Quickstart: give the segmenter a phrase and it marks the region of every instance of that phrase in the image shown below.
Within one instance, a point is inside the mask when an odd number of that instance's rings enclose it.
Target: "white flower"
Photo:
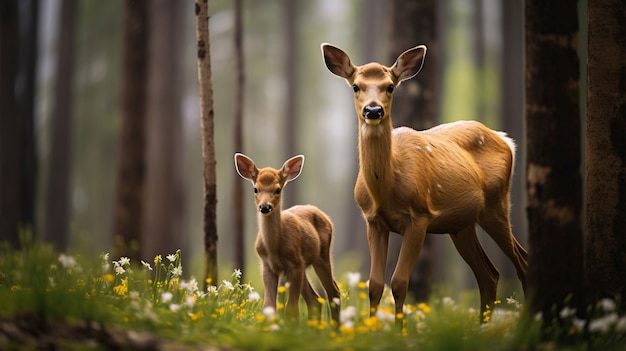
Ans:
[[[393,322],[395,319],[395,315],[392,313],[387,312],[382,309],[378,309],[376,312],[376,317],[381,321]]]
[[[217,295],[218,293],[218,288],[216,286],[212,285],[211,285],[207,287],[207,292],[208,294]]]
[[[539,322],[543,320],[543,317],[542,312],[539,312],[535,314],[534,319],[537,322]]]
[[[176,255],[174,254],[170,254],[165,257],[171,262],[175,262],[176,258]]]
[[[233,273],[234,276],[238,279],[240,279],[242,276],[242,271],[239,269],[235,269]]]
[[[260,300],[260,294],[257,292],[253,291],[251,292],[250,292],[248,296],[248,300],[252,301],[256,301]]]
[[[233,285],[230,281],[226,280],[224,280],[222,281],[224,288],[225,288],[232,291],[233,289],[234,291],[234,287]]]
[[[150,264],[142,260],[141,259],[141,264],[145,267],[149,269],[151,271],[153,270]]]
[[[198,291],[198,284],[195,278],[193,280],[192,278],[189,282],[183,281],[185,280],[180,281],[179,286],[180,288],[185,289],[192,293]]]
[[[355,287],[361,280],[361,274],[358,272],[351,272],[347,273],[347,278],[349,287]]]
[[[191,308],[193,307],[195,302],[195,298],[192,296],[187,296],[184,303],[186,307]]]
[[[172,300],[173,296],[174,295],[170,292],[163,292],[161,295],[161,302],[166,303],[170,302]]]
[[[101,255],[102,260],[107,261],[109,260],[109,253],[105,253]]]
[[[274,317],[276,313],[275,308],[270,306],[268,306],[263,308],[263,313],[265,316],[265,317],[269,319]]]
[[[173,268],[171,273],[172,273],[173,276],[181,276],[183,272],[182,270],[182,266],[180,265],[177,267]]]
[[[177,304],[170,304],[169,307],[170,311],[174,312],[178,312],[180,310],[181,306]]]
[[[130,263],[130,259],[127,257],[121,257],[119,261],[119,264],[123,266],[125,265],[129,265]]]
[[[602,308],[604,312],[611,312],[615,310],[616,306],[615,302],[613,300],[606,298],[605,298],[601,300],[600,299],[599,304]]]
[[[587,321],[583,319],[579,319],[575,317],[574,317],[572,321],[572,324],[574,327],[578,332],[582,332],[584,329],[586,322]]]
[[[611,326],[618,322],[618,316],[616,313],[612,313],[594,320],[590,321],[589,326],[589,331],[593,333],[594,332],[606,333],[610,330]]]
[[[356,316],[358,311],[357,310],[355,306],[349,306],[344,309],[340,315],[340,321],[344,326],[347,322],[351,322]]]
[[[444,306],[451,307],[455,305],[455,301],[452,298],[448,297],[443,297],[442,299],[442,303]]]
[[[564,319],[568,318],[572,316],[576,313],[576,309],[575,308],[571,308],[566,306],[560,312],[560,318]]]
[[[120,265],[116,265],[115,268],[116,275],[120,275],[125,273],[126,272],[124,268]]]
[[[64,268],[72,268],[76,266],[76,261],[74,257],[69,255],[66,255],[62,253],[59,257],[58,259],[61,264]]]
[[[270,325],[269,328],[270,331],[276,331],[280,329],[280,326],[278,324],[274,323]]]

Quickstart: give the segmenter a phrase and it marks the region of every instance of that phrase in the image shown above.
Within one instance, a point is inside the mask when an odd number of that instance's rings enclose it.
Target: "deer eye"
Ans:
[[[281,193],[281,189],[279,187],[277,190],[276,188],[275,194],[277,194],[277,195]]]
[[[258,190],[255,186],[254,191],[255,194],[258,193]]]
[[[387,90],[388,93],[393,93],[394,89],[395,88],[393,84],[392,84],[388,86],[386,90]]]
[[[355,93],[359,92],[360,89],[359,88],[355,83],[354,85],[353,83],[352,88]]]

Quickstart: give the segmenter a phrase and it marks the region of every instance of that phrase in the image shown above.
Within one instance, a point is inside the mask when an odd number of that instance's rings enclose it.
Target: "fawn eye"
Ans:
[[[395,88],[393,84],[389,85],[387,88],[387,92],[389,93],[393,93],[394,89]]]
[[[277,190],[276,188],[275,194],[277,194],[277,195],[281,193],[281,189],[279,187]]]
[[[355,83],[354,85],[353,83],[352,88],[355,93],[359,92],[360,89],[359,88]]]
[[[254,188],[254,192],[255,194],[258,193],[258,190],[255,186]]]

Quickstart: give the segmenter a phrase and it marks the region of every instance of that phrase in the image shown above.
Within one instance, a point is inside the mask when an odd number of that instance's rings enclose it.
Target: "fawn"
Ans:
[[[423,131],[418,131],[405,127],[393,128],[391,113],[393,91],[402,81],[414,77],[421,70],[426,52],[426,46],[417,46],[402,53],[390,68],[374,62],[357,67],[343,50],[328,44],[321,44],[324,63],[332,73],[346,80],[354,93],[354,101],[358,122],[359,172],[354,191],[354,195],[366,221],[371,260],[369,293],[372,312],[376,310],[383,292],[389,232],[392,231],[404,236],[396,268],[391,279],[391,287],[396,306],[396,316],[401,316],[410,274],[416,262],[426,233],[449,234],[458,252],[471,268],[478,282],[482,312],[495,300],[499,273],[485,253],[477,237],[475,225],[480,224],[513,263],[524,288],[527,268],[527,252],[513,236],[509,218],[509,194],[515,154],[515,144],[506,134],[494,131],[476,121],[462,121],[445,124]]]
[[[306,302],[310,317],[321,316],[319,296],[312,287],[304,270],[309,266],[313,266],[326,292],[331,310],[332,319],[338,324],[340,307],[340,294],[338,286],[333,276],[330,252],[333,230],[333,225],[329,217],[317,207],[310,205],[298,205],[281,211],[281,201],[282,191],[287,183],[297,178],[301,173],[305,156],[299,155],[288,159],[279,170],[268,167],[259,170],[253,160],[239,152],[235,156],[235,167],[240,176],[251,181],[254,187],[257,220],[259,229],[254,247],[262,262],[262,274],[265,291],[264,296],[264,307],[276,308],[277,288],[281,274],[289,284],[289,295],[286,307],[286,316],[293,321],[297,321],[299,317],[299,298],[301,294]]]

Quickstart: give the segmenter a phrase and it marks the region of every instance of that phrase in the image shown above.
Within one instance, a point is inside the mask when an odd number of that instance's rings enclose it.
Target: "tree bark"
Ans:
[[[235,152],[243,152],[243,135],[242,126],[244,103],[244,84],[245,80],[244,67],[243,32],[243,11],[242,0],[234,0],[234,15],[235,19],[234,36],[234,40],[235,66],[234,71],[235,77],[233,125],[233,144]],[[241,270],[245,275],[245,224],[243,198],[243,183],[237,173],[233,171],[233,206],[232,215],[233,225],[235,260],[235,267]]]
[[[122,101],[120,137],[118,156],[117,193],[114,229],[116,255],[127,256],[137,263],[139,259],[139,253],[142,219],[142,206],[145,183],[145,127],[147,92],[148,49],[149,37],[149,1],[125,1],[124,6],[124,38],[122,64],[122,77],[121,97]]]
[[[586,247],[590,305],[601,298],[621,298],[621,309],[626,310],[623,304],[626,294],[626,201],[626,2],[619,0],[589,1],[588,10],[588,53],[587,76],[588,80],[587,99],[586,142]]]
[[[60,30],[55,88],[55,98],[51,123],[51,144],[48,165],[48,181],[46,191],[44,238],[61,251],[67,248],[70,235],[68,225],[70,209],[70,191],[69,186],[72,155],[71,149],[72,127],[73,76],[75,55],[74,51],[76,12],[76,0],[63,1],[61,7]]]
[[[143,213],[141,257],[148,260],[159,254],[172,253],[181,248],[184,253],[188,247],[188,240],[184,230],[184,195],[182,155],[183,151],[181,97],[182,86],[181,73],[182,29],[184,25],[184,3],[180,1],[160,0],[153,0],[150,17],[149,73],[148,77],[146,117],[146,169]],[[187,261],[184,254],[182,258]]]
[[[203,167],[203,190],[204,194],[203,209],[203,225],[205,253],[205,284],[217,283],[217,243],[218,237],[217,233],[216,212],[217,199],[216,188],[216,166],[214,132],[214,118],[213,95],[211,77],[211,63],[208,19],[208,0],[196,0],[195,5],[197,49],[197,57],[201,120]]]
[[[529,225],[529,264],[527,280],[531,295],[529,307],[532,313],[542,311],[545,321],[557,316],[562,307],[567,304],[582,309],[583,263],[583,245],[581,223],[582,196],[580,166],[579,65],[577,38],[578,30],[577,6],[576,1],[547,2],[542,0],[529,0],[525,2],[526,44],[526,78],[527,168],[528,213]]]
[[[436,125],[439,119],[439,89],[441,83],[439,65],[439,51],[438,20],[437,1],[433,0],[426,1],[416,0],[392,0],[391,5],[391,33],[389,59],[392,64],[402,52],[420,44],[426,44],[428,49],[427,62],[425,66],[417,77],[403,82],[401,86],[394,91],[393,110],[394,126],[406,126],[419,130],[427,129]],[[426,236],[419,258],[409,283],[409,290],[417,301],[427,301],[430,295],[433,278],[433,261],[436,256],[434,252],[436,248],[434,242],[430,236]],[[386,276],[390,277],[398,259],[401,241],[396,238],[390,241]]]

